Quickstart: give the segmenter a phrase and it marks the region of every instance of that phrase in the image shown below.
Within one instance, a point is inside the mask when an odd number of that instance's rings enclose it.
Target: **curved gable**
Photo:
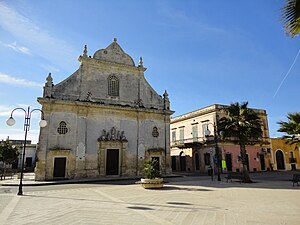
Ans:
[[[135,64],[132,58],[127,54],[126,54],[117,42],[116,38],[115,38],[113,43],[110,44],[107,48],[96,51],[93,56],[94,59],[121,64],[127,65],[130,66],[135,66]]]

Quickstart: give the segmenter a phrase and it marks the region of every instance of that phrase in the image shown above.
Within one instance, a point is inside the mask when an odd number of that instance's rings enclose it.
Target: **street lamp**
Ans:
[[[215,153],[217,165],[217,180],[220,181],[221,181],[220,172],[220,165],[219,150],[218,146],[217,131],[217,126],[215,122],[213,123],[208,123],[206,124],[211,124],[214,128],[214,137],[215,149]],[[206,136],[208,136],[210,133],[209,129],[207,128],[206,132]]]
[[[19,110],[23,110],[25,114],[24,126],[25,136],[23,151],[22,156],[21,170],[21,174],[19,188],[17,195],[23,195],[22,186],[23,186],[22,182],[23,178],[24,162],[25,156],[26,143],[27,139],[27,132],[29,131],[30,125],[31,116],[32,112],[36,111],[40,111],[41,113],[41,121],[39,122],[39,126],[42,127],[43,127],[47,126],[47,122],[48,121],[44,120],[44,114],[42,110],[38,109],[34,109],[30,111],[30,107],[28,106],[27,112],[24,108],[16,108],[12,110],[10,118],[6,121],[6,122],[8,126],[12,126],[15,124],[15,120],[13,117],[13,115],[14,111]]]

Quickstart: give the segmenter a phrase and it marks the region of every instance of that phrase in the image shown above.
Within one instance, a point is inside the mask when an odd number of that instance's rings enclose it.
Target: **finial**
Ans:
[[[87,51],[88,53],[87,49],[87,45],[85,45],[84,48],[83,53],[83,57],[87,57]]]
[[[51,73],[49,73],[46,79],[48,83],[52,83],[53,79],[52,78]]]
[[[138,63],[138,67],[143,67],[143,63],[142,58],[141,56]]]
[[[46,79],[47,82],[45,83],[43,97],[46,98],[52,98],[53,86],[54,86],[52,80],[53,82],[52,76],[51,78],[51,73],[49,73]]]
[[[168,96],[167,90],[166,89],[163,95],[166,99]]]
[[[165,89],[164,95],[163,93],[164,99],[164,109],[166,110],[170,110],[170,101],[169,100],[167,91]]]
[[[117,42],[117,38],[114,38],[114,42]]]

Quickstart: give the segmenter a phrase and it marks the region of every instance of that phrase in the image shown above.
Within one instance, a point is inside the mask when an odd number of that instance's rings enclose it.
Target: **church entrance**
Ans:
[[[119,175],[119,149],[107,149],[106,167],[106,175]]]
[[[54,166],[53,177],[56,178],[65,178],[66,166],[66,157],[58,157],[54,159]]]

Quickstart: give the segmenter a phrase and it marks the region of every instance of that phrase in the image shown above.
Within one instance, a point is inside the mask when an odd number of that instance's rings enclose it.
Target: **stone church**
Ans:
[[[146,70],[140,57],[137,67],[132,58],[123,51],[116,39],[106,48],[96,51],[93,56],[89,56],[85,45],[83,53],[79,58],[81,65],[73,74],[61,82],[54,85],[51,74],[48,75],[44,88],[43,97],[38,98],[48,124],[45,128],[41,128],[40,133],[35,175],[36,180],[68,179],[109,177],[122,177],[141,176],[143,172],[143,164],[146,159],[156,159],[159,163],[159,168],[162,174],[167,174],[171,172],[170,157],[170,116],[173,112],[170,108],[170,102],[166,90],[162,98],[148,83],[144,76]]]

